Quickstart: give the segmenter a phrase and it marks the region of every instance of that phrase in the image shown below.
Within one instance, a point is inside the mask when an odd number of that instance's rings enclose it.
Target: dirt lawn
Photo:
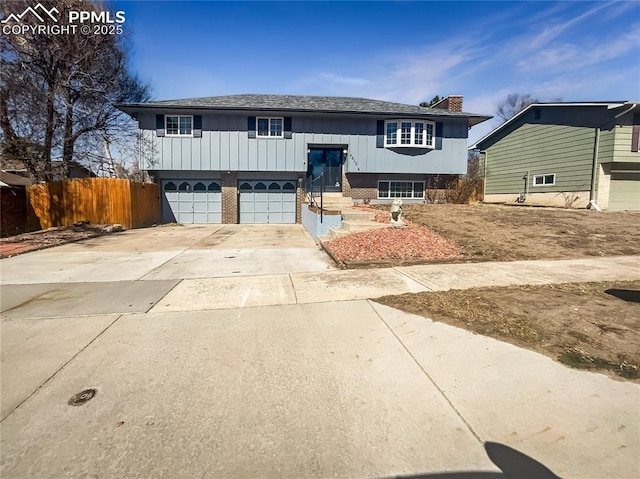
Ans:
[[[640,382],[640,281],[633,282],[566,284],[538,286],[519,286],[390,296],[377,300],[384,304],[483,334],[543,353],[572,367],[601,371],[611,376]],[[427,227],[460,246],[467,261],[501,261],[573,258],[616,255],[640,255],[640,212],[603,212],[478,204],[474,206],[460,205],[405,205],[402,212],[408,220]]]
[[[499,339],[543,353],[571,367],[600,371],[611,376],[640,382],[640,281],[607,283],[579,283],[552,285],[503,287],[387,296],[375,300],[383,304]]]
[[[460,205],[403,205],[403,213],[407,219],[431,229],[461,246],[468,258],[480,261],[498,261],[575,258],[591,256],[629,255],[640,254],[640,212],[597,212],[589,210],[574,210],[478,204],[474,206]]]

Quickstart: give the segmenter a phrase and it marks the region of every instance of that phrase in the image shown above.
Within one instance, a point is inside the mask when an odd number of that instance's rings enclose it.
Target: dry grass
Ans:
[[[376,300],[384,304],[502,340],[546,354],[572,367],[600,371],[610,375],[636,381],[640,380],[640,301],[640,281],[625,282],[577,283],[537,286],[520,286],[410,294],[383,297]],[[627,301],[609,293],[613,290],[626,292]]]
[[[466,256],[478,261],[504,261],[538,259],[561,259],[599,256],[640,254],[640,212],[597,212],[589,210],[571,210],[552,208],[537,208],[517,206],[479,205],[410,205],[403,205],[403,213],[406,219],[426,227],[459,245]]]

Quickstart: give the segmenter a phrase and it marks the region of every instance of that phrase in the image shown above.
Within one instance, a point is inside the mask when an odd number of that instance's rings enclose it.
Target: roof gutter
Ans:
[[[472,126],[486,120],[492,118],[492,116],[476,114],[468,114],[463,112],[452,114],[444,110],[431,112],[416,112],[414,113],[389,111],[387,112],[340,110],[291,109],[268,107],[227,107],[171,105],[120,104],[115,104],[114,106],[124,112],[130,114],[142,109],[153,110],[197,110],[220,111],[231,112],[235,111],[244,112],[256,112],[260,111],[277,112],[333,114],[379,116],[383,115],[388,116],[393,116],[397,118],[431,118],[470,119]]]
[[[594,102],[590,103],[586,102],[582,103],[578,102],[572,103],[569,102],[565,103],[559,102],[561,103],[534,103],[529,105],[504,123],[500,125],[476,142],[477,143],[468,149],[474,149],[479,148],[477,145],[483,142],[506,127],[525,114],[529,109],[536,107],[556,107],[560,106],[573,107],[577,106],[581,107],[588,106],[607,106],[607,109],[615,109],[624,106],[629,103],[623,102]],[[630,111],[638,105],[635,102],[632,107],[628,110],[615,116],[617,118]]]
[[[622,116],[630,112],[636,108],[637,107],[637,103],[633,103],[631,107],[628,109],[614,116],[615,119],[617,119]]]

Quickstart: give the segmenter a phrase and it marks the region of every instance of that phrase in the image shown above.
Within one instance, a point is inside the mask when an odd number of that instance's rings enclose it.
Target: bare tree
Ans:
[[[530,105],[540,101],[529,94],[509,94],[506,99],[500,102],[496,111],[496,115],[501,119],[503,123],[507,121]]]
[[[61,158],[64,171],[68,171],[69,164],[73,161],[89,164],[97,158],[113,163],[108,146],[123,135],[132,136],[131,121],[113,105],[122,102],[137,102],[149,99],[149,88],[132,73],[127,61],[128,48],[122,35],[95,35],[67,34],[47,35],[27,30],[23,33],[4,35],[0,40],[1,65],[0,92],[0,126],[2,130],[2,159],[21,160],[37,179],[51,179],[53,157]],[[86,0],[57,0],[40,2],[48,8],[55,7],[59,10],[98,10],[98,5]],[[29,2],[11,2],[10,9],[15,11],[28,6]],[[60,24],[64,25],[68,20],[61,14]],[[7,5],[2,5],[6,15]]]

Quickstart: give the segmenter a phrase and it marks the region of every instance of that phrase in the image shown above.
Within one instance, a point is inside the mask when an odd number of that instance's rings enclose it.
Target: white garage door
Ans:
[[[239,181],[239,191],[240,223],[296,223],[296,187],[294,181],[279,181],[267,180],[265,181]]]
[[[211,180],[168,180],[163,182],[163,222],[194,223],[198,224],[221,223],[221,187],[219,181]]]
[[[609,203],[608,209],[611,211],[632,210],[640,210],[640,173],[622,173],[612,172],[611,177]]]

